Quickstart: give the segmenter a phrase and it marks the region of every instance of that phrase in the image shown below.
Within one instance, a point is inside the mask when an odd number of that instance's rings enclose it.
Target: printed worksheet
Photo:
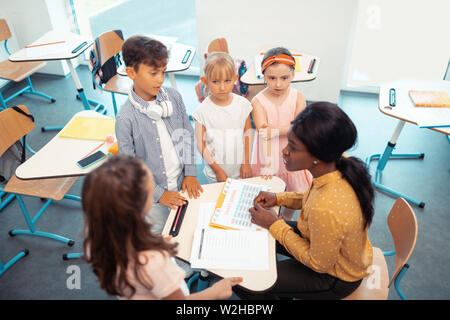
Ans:
[[[261,230],[261,228],[251,222],[251,215],[249,210],[253,205],[254,200],[260,191],[269,191],[271,186],[247,183],[240,180],[232,179],[227,179],[223,192],[225,196],[223,203],[219,203],[211,220],[211,226],[216,227],[228,228],[240,230]]]
[[[190,261],[192,268],[223,269],[242,270],[269,270],[268,239],[268,230],[254,231],[228,230],[212,228],[200,228],[196,229],[192,246]]]

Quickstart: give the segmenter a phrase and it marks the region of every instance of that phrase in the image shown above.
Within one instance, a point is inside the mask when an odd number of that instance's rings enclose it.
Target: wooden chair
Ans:
[[[114,30],[103,33],[95,39],[95,43],[91,51],[91,55],[94,54],[101,68],[110,59],[114,57],[119,59],[124,41],[121,30]],[[115,74],[110,79],[106,79],[105,83],[93,74],[93,78],[94,86],[111,93],[114,111],[114,114],[117,115],[117,105],[115,95],[116,94],[128,95],[133,83],[131,79],[126,76],[118,74],[116,69]]]
[[[33,86],[30,77],[34,73],[43,68],[46,64],[44,61],[28,62],[13,62],[6,60],[0,63],[0,78],[17,82],[27,79],[27,86],[5,99],[0,91],[0,110],[8,108],[7,107],[6,103],[12,99],[23,93],[41,96],[51,101],[52,103],[56,101],[55,99],[43,93],[36,91]],[[7,45],[7,40],[11,38],[11,33],[6,20],[0,18],[0,41],[4,41],[4,47],[8,55],[10,55]]]
[[[72,246],[75,242],[70,239],[51,233],[39,231],[34,226],[37,220],[47,208],[54,200],[60,200],[63,198],[80,201],[81,197],[66,194],[79,177],[61,178],[39,179],[22,180],[13,175],[3,190],[17,199],[23,215],[28,226],[28,230],[22,230],[14,229],[9,231],[9,235],[12,236],[23,234],[44,237],[60,241]],[[13,144],[34,128],[34,122],[29,118],[10,108],[0,111],[0,155]],[[37,197],[47,201],[32,220],[23,200],[22,195]],[[19,108],[29,115],[28,109],[22,104]]]
[[[399,286],[400,281],[409,267],[407,263],[414,249],[417,237],[418,229],[417,221],[414,212],[408,202],[402,198],[398,198],[392,208],[387,219],[388,225],[394,241],[395,251],[383,252],[378,248],[373,247],[373,264],[371,267],[371,274],[364,279],[359,287],[351,294],[343,299],[346,300],[387,300],[389,289],[393,283],[396,290],[401,299],[405,300],[406,298]],[[385,256],[391,256],[396,255],[396,263],[393,275],[389,282],[389,276]]]

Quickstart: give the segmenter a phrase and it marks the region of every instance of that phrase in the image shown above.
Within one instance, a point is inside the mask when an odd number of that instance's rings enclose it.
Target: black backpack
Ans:
[[[117,69],[122,63],[120,56],[120,53],[116,54],[105,62],[100,61],[101,54],[99,42],[99,38],[96,37],[94,47],[90,52],[89,62],[89,66],[92,73],[93,87],[96,88],[96,84],[102,85],[106,83],[113,77],[117,74]],[[121,30],[115,30],[113,31],[123,40],[123,35]],[[96,54],[94,48],[97,50],[98,56]]]

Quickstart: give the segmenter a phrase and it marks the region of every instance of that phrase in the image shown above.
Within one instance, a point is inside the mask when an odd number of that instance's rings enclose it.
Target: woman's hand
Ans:
[[[251,213],[252,219],[251,217],[251,222],[256,224],[266,229],[269,229],[272,224],[278,220],[278,216],[277,215],[273,209],[264,208],[258,203],[256,203],[254,207],[250,208],[249,211]]]
[[[277,199],[276,194],[272,192],[260,191],[256,198],[254,200],[254,205],[258,204],[257,203],[264,208],[269,208],[273,207],[277,205]]]

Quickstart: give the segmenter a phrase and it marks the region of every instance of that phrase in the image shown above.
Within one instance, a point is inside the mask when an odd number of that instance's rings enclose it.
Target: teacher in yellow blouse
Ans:
[[[282,151],[285,167],[290,171],[308,169],[313,176],[312,186],[306,193],[290,192],[276,193],[262,192],[254,199],[254,207],[250,209],[253,222],[267,229],[277,241],[277,253],[285,255],[289,258],[277,262],[278,282],[266,293],[256,295],[239,288],[234,291],[242,298],[271,299],[283,297],[295,297],[303,299],[340,299],[352,293],[360,284],[372,262],[372,247],[367,234],[374,213],[373,206],[374,192],[369,174],[363,162],[355,157],[342,157],[343,153],[356,143],[357,131],[352,121],[337,105],[326,102],[317,102],[310,105],[295,118],[288,133],[288,144]],[[271,207],[276,205],[294,209],[302,209],[298,221],[291,222],[280,219]]]

